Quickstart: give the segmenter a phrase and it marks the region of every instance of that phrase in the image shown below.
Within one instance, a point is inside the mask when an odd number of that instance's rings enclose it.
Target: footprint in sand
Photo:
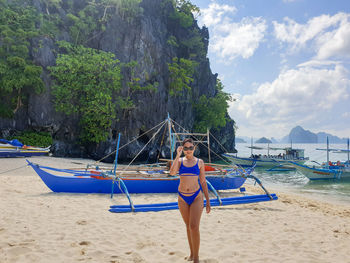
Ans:
[[[76,222],[76,224],[81,225],[86,225],[87,223],[88,222],[84,220],[80,220]]]
[[[92,243],[88,241],[83,241],[79,243],[79,245],[84,246],[90,245]]]
[[[215,259],[203,259],[205,260],[200,260],[200,262],[207,263],[218,263],[219,261]]]
[[[8,252],[7,250],[9,256],[12,257],[16,257],[20,255],[26,254],[32,251],[30,248],[24,247],[19,247],[15,246],[17,247],[13,247],[9,249],[8,248]]]

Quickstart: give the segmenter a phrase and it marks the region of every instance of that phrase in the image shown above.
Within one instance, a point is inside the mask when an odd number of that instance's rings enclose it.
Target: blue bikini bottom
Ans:
[[[196,192],[192,193],[192,195],[187,196],[183,195],[179,190],[178,192],[179,196],[189,205],[191,205],[197,196],[200,192],[201,190],[201,186]]]

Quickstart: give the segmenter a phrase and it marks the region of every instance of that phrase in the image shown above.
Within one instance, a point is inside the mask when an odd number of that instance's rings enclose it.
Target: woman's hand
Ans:
[[[207,200],[206,205],[206,213],[209,214],[211,210],[210,201],[211,200]]]
[[[180,157],[182,153],[183,149],[183,146],[179,146],[177,149],[177,156],[179,156]]]

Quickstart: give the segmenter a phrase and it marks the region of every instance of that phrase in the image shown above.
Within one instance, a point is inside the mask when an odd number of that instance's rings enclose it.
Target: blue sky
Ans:
[[[232,1],[216,0],[192,0],[201,10],[201,14],[198,18],[198,25],[208,27],[210,36],[208,56],[210,60],[212,72],[218,74],[225,87],[225,91],[233,95],[237,99],[230,104],[229,113],[238,125],[237,136],[269,137],[280,138],[288,134],[291,129],[297,125],[314,132],[324,131],[343,137],[350,137],[350,0],[236,0]]]

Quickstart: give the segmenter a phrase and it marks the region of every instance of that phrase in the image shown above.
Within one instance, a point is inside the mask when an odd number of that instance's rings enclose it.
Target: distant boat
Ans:
[[[334,166],[324,167],[310,166],[299,164],[291,161],[291,165],[295,167],[298,170],[305,176],[311,180],[323,180],[328,179],[326,180],[333,179],[337,180],[344,179],[350,179],[350,166]]]
[[[256,164],[256,168],[264,168],[269,170],[267,171],[284,171],[295,170],[295,168],[290,166],[291,165],[285,164],[289,161],[291,161],[302,164],[310,159],[304,156],[304,149],[296,149],[291,147],[279,148],[273,147],[269,147],[269,143],[267,148],[258,146],[246,146],[251,149],[251,157],[239,157],[235,155],[237,154],[231,153],[226,153],[222,155],[234,163],[234,164],[245,167],[250,166]],[[266,155],[257,154],[253,154],[253,149],[258,150],[268,150]],[[284,151],[284,154],[280,153],[277,155],[271,155],[269,150],[275,150]]]
[[[337,180],[344,179],[350,179],[350,175],[349,144],[349,138],[347,144],[347,149],[333,149],[329,148],[329,142],[327,137],[327,149],[321,149],[317,148],[317,150],[323,150],[327,151],[327,162],[323,163],[318,166],[310,166],[299,164],[294,162],[290,162],[292,166],[293,166],[298,170],[304,175],[311,180],[323,180],[328,179],[326,180],[333,179]],[[329,152],[334,150],[343,152],[348,153],[348,160],[345,162],[333,162],[329,161]]]
[[[9,141],[4,139],[0,139],[0,158],[23,157],[39,156],[48,154],[50,150],[50,147],[45,148],[30,146],[25,145],[20,142],[16,139]]]

